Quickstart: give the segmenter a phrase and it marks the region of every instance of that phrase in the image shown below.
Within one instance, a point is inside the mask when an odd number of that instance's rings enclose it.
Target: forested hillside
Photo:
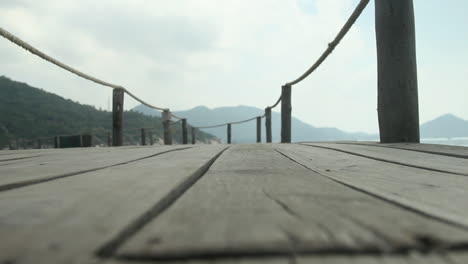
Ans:
[[[48,92],[30,86],[24,83],[13,81],[0,75],[0,149],[7,147],[11,141],[33,141],[41,137],[52,137],[58,135],[68,135],[86,133],[93,133],[96,137],[96,143],[107,142],[107,132],[111,130],[112,113],[107,111],[99,110],[92,106],[84,105]],[[124,116],[124,144],[136,144],[139,140],[140,133],[139,128],[154,128],[153,133],[156,139],[163,137],[161,118],[148,116],[132,111],[125,111]],[[174,126],[174,142],[181,142],[181,133],[180,126]],[[200,132],[197,139],[204,142],[214,139],[214,136]]]

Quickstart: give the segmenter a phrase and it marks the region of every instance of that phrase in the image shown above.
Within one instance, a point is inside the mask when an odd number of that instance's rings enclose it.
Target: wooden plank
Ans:
[[[281,145],[276,148],[287,156],[299,163],[319,173],[324,176],[390,201],[423,213],[468,227],[468,191],[468,177],[419,169],[370,159],[331,150],[323,149],[300,145],[289,146]]]
[[[4,155],[0,156],[0,165],[1,165],[6,162],[16,161],[21,160],[33,158],[40,156],[40,154],[15,154],[12,153],[11,155]]]
[[[386,147],[403,149],[415,151],[428,153],[455,157],[468,159],[468,147],[456,146],[443,145],[429,144],[425,144],[403,143],[398,143],[396,144],[382,144],[386,146]]]
[[[167,264],[208,264],[206,263],[213,264],[271,264],[277,264],[294,263],[292,258],[286,257],[267,257],[265,258],[241,258],[221,259],[199,260],[167,261],[160,261],[154,262],[147,260],[136,260],[132,259],[130,260],[114,259],[108,260],[101,264],[146,264],[150,263]]]
[[[213,259],[285,256],[305,254],[321,256],[339,254],[381,254],[395,252],[430,250],[436,245],[430,243],[437,240],[438,246],[446,247],[468,241],[468,231],[440,222],[337,183],[297,164],[273,149],[284,145],[237,145],[232,147],[221,156],[200,181],[163,214],[155,219],[129,240],[116,253],[116,257],[138,260],[174,260]]]
[[[312,143],[314,144],[307,143],[307,145],[335,150],[383,161],[387,161],[393,163],[442,172],[446,172],[461,175],[468,176],[468,159],[457,158],[451,157],[418,152],[392,148],[378,147],[359,145],[325,143]]]
[[[364,256],[355,255],[335,256],[300,256],[302,255],[288,257],[264,258],[250,258],[228,259],[215,259],[205,260],[183,261],[179,262],[175,261],[159,261],[156,263],[165,264],[172,264],[176,263],[191,264],[200,264],[204,263],[217,264],[256,264],[275,263],[314,264],[464,264],[468,263],[468,253],[439,253],[425,254],[411,253],[413,254],[401,255],[394,255]],[[122,260],[115,259],[104,264],[143,264],[150,263],[147,261]]]
[[[181,147],[162,147],[119,148],[87,149],[86,148],[70,150],[63,150],[55,152],[49,150],[48,154],[31,159],[25,159],[19,163],[14,163],[3,166],[0,166],[0,191],[8,190],[20,187],[60,178],[72,176],[91,171],[105,168],[111,166],[156,155],[163,152],[184,149]]]
[[[316,263],[333,264],[406,264],[458,264],[467,263],[468,258],[468,254],[453,253],[449,254],[445,253],[436,253],[422,254],[414,252],[414,253],[398,255],[365,256],[358,256],[360,255],[353,256],[349,255],[345,256],[306,257],[299,256],[294,263],[300,264],[304,263],[312,264]],[[451,261],[455,258],[459,258],[459,260],[463,260],[466,262],[461,262]]]
[[[149,217],[154,210],[161,209],[161,201],[168,203],[175,199],[174,195],[180,195],[181,188],[201,176],[204,171],[200,169],[205,168],[219,152],[223,150],[224,146],[208,146],[201,148],[195,148],[183,151],[173,152],[134,162],[129,164],[84,174],[79,177],[71,177],[60,180],[0,193],[0,235],[1,239],[0,254],[0,263],[91,263],[100,261],[94,257],[97,250],[108,242],[128,231],[127,227],[135,228],[142,216]]]
[[[362,145],[380,147],[384,147],[402,149],[433,154],[449,156],[453,157],[462,158],[468,159],[468,147],[448,145],[435,144],[431,144],[421,143],[423,144],[415,143],[386,143],[382,144],[377,142],[363,141],[339,141],[335,142],[330,142],[332,143],[341,144]],[[324,143],[323,141],[321,142],[301,142],[304,143]]]

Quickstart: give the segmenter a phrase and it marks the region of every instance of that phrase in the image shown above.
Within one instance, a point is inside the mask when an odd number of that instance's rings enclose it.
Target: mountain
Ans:
[[[30,86],[24,83],[13,81],[0,75],[0,149],[6,148],[10,142],[25,141],[33,141],[41,137],[51,137],[59,135],[66,135],[86,133],[93,133],[98,144],[107,142],[107,133],[111,131],[112,119],[112,113],[107,111],[99,110],[92,106],[80,104],[51,93]],[[163,137],[161,118],[157,117],[152,117],[133,111],[124,111],[124,144],[138,144],[140,136],[139,128],[154,128],[153,133],[157,140]],[[198,140],[205,142],[216,140],[214,136],[203,133],[198,133]],[[175,142],[181,142],[181,130],[176,126],[174,137]],[[50,141],[45,144],[51,145]]]
[[[179,111],[175,112],[177,115],[185,117],[195,126],[204,126],[227,122],[228,121],[238,121],[265,114],[264,110],[258,108],[246,106],[228,107],[222,107],[211,109],[204,106],[199,106],[186,111]],[[292,120],[292,141],[296,142],[303,141],[349,140],[368,140],[377,139],[378,135],[370,135],[363,133],[348,133],[335,128],[320,128],[312,126],[293,117]],[[232,125],[232,143],[252,143],[256,141],[256,121],[254,120],[247,123]],[[273,142],[280,142],[280,131],[281,115],[277,112],[272,112],[272,132]],[[217,128],[203,129],[203,130],[216,136],[226,142],[227,135],[226,126]],[[160,113],[141,105],[131,109],[149,115],[160,115]],[[262,141],[265,141],[265,132],[264,119],[262,119]]]
[[[421,125],[420,132],[422,138],[445,138],[464,137],[468,137],[468,121],[460,118],[452,114],[445,114]]]

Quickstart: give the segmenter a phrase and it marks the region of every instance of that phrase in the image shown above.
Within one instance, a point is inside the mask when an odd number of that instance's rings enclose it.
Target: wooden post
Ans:
[[[107,135],[107,141],[108,147],[112,146],[112,137],[110,132],[108,132]]]
[[[182,143],[184,144],[188,144],[188,140],[187,123],[187,119],[183,118],[185,119],[180,120],[182,121]]]
[[[192,143],[192,144],[196,144],[196,129],[195,127],[191,127]]]
[[[146,145],[146,136],[145,129],[143,128],[141,128],[141,145],[144,146]]]
[[[227,124],[227,144],[231,144],[231,124]]]
[[[266,137],[266,141],[267,143],[271,143],[272,141],[271,121],[271,108],[269,107],[268,106],[265,110],[265,119]]]
[[[172,145],[171,120],[171,114],[169,110],[164,110],[162,114],[163,123],[164,133],[164,144],[167,145]]]
[[[378,112],[380,136],[381,143],[405,142],[420,142],[419,125],[418,96],[417,70],[415,40],[415,28],[413,2],[412,0],[375,0],[375,19],[377,43],[378,75]]]
[[[257,117],[257,134],[256,132],[257,137],[257,141],[255,142],[260,143],[261,143],[261,121],[262,117],[258,116],[260,117]]]
[[[152,130],[151,129],[148,133],[148,135],[150,140],[150,144],[151,146],[154,145],[154,142]]]
[[[291,100],[291,86],[289,85],[284,85],[283,87],[282,85],[281,114],[281,143],[291,143],[291,115],[292,111]]]
[[[60,138],[59,136],[55,136],[54,139],[54,148],[60,148]]]
[[[124,94],[124,90],[121,88],[114,88],[113,91],[113,121],[112,142],[112,146],[122,146],[123,144],[123,116]]]
[[[42,149],[42,142],[41,138],[38,138],[37,141],[37,147],[38,149]]]

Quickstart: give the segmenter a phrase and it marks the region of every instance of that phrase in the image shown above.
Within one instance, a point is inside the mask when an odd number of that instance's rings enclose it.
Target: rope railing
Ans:
[[[137,101],[148,107],[161,111],[168,110],[168,108],[157,107],[146,102],[141,99],[122,86],[110,83],[99,79],[84,73],[48,55],[22,40],[1,27],[0,28],[0,35],[7,39],[13,43],[19,46],[33,54],[61,68],[78,76],[101,85],[109,87],[115,89],[122,89],[126,93]]]
[[[293,81],[287,83],[286,85],[291,86],[296,84],[303,80],[316,70],[325,60],[328,57],[354,24],[361,14],[369,2],[369,0],[361,0],[357,6],[354,11],[345,24],[339,32],[333,41],[328,44],[328,48],[325,51],[313,65],[303,74],[298,78]]]
[[[305,79],[322,65],[322,64],[329,56],[344,38],[360,16],[368,4],[370,0],[361,0],[349,18],[333,40],[329,43],[327,48],[309,69],[295,80],[286,83],[282,88],[282,93],[273,105],[267,107],[263,115],[253,117],[239,121],[227,122],[213,125],[197,126],[188,126],[192,128],[192,141],[195,142],[195,131],[198,129],[207,129],[228,126],[228,143],[230,143],[231,137],[231,126],[248,122],[253,120],[257,120],[257,142],[261,141],[260,137],[260,120],[265,117],[265,123],[267,131],[267,143],[271,142],[271,110],[276,107],[281,103],[281,142],[286,143],[291,143],[291,87]],[[142,104],[150,108],[162,111],[165,144],[172,144],[171,125],[182,123],[183,137],[183,141],[187,143],[187,119],[170,112],[169,108],[164,108],[152,105],[139,98],[122,86],[106,82],[77,70],[51,57],[18,38],[0,27],[0,35],[35,55],[58,66],[59,67],[86,79],[102,85],[114,88],[114,98],[120,117],[120,121],[115,119],[115,112],[114,115],[114,125],[119,123],[120,131],[115,135],[122,137],[121,121],[123,101],[123,93],[127,93],[131,97]],[[146,129],[154,129],[152,128],[140,128],[142,132]],[[179,120],[172,122],[172,118]],[[115,125],[113,131],[115,134]]]
[[[202,129],[215,128],[225,126],[229,124],[239,124],[248,122],[254,120],[260,116],[255,116],[255,117],[239,121],[223,123],[221,124],[205,126],[194,126],[194,128]],[[262,118],[266,115],[260,117],[262,117]]]
[[[282,96],[281,94],[275,104],[272,104],[274,105],[267,107],[271,109],[272,109],[276,107],[281,101],[282,97]]]
[[[186,119],[183,117],[181,117],[173,113],[171,113],[171,116],[179,120]]]

